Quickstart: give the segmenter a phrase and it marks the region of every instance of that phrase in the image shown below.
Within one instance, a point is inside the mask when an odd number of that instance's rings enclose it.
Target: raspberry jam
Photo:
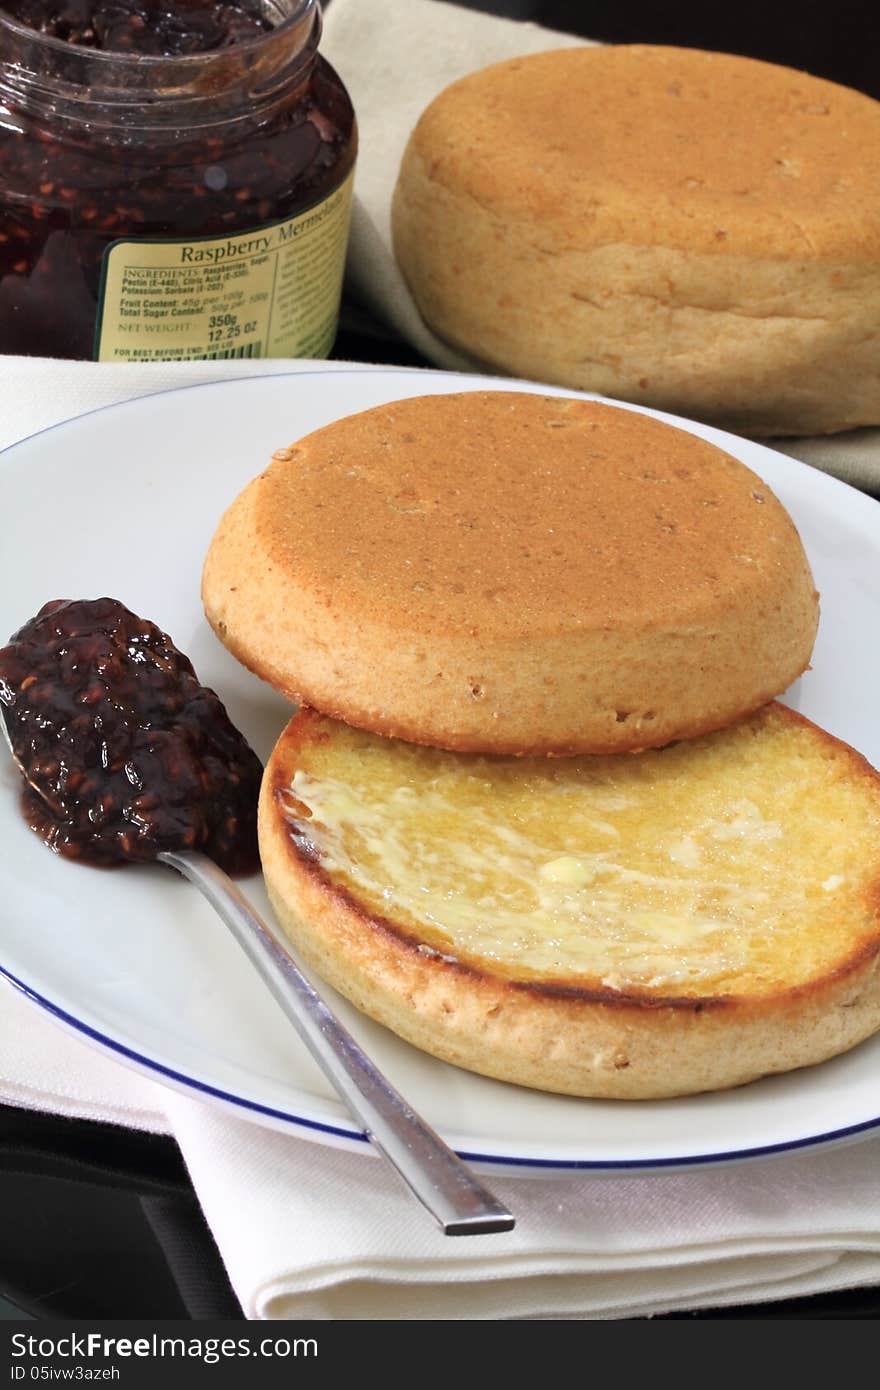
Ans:
[[[351,102],[339,77],[317,52],[321,24],[317,0],[9,0],[0,6],[0,352],[113,361],[167,360],[216,357],[327,356],[332,346],[338,314],[357,135]]]
[[[226,3],[222,0],[136,0],[5,0],[3,7],[10,16],[39,33],[64,42],[100,50],[166,57],[201,53],[256,37],[272,28],[257,0],[245,0],[241,3]]]
[[[15,755],[26,777],[21,803],[27,821],[52,849],[66,857],[97,865],[153,860],[161,850],[199,849],[232,874],[252,873],[259,868],[256,818],[262,766],[212,691],[200,685],[190,662],[157,626],[136,616],[116,600],[50,601],[0,649],[0,702]]]

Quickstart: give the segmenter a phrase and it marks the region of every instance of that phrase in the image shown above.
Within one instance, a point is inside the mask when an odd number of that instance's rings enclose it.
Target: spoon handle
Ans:
[[[424,1122],[370,1060],[312,986],[230,878],[210,859],[199,853],[165,851],[157,858],[180,872],[202,892],[233,933],[308,1048],[374,1144],[381,1151],[448,1235],[482,1234],[513,1229],[515,1219],[438,1135]]]

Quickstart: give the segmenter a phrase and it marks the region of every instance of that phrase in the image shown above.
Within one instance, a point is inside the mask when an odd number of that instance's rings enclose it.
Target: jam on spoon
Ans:
[[[27,821],[52,849],[67,857],[98,865],[155,860],[162,851],[200,850],[231,874],[248,874],[260,868],[255,820],[262,765],[230,720],[216,693],[199,684],[191,663],[156,625],[138,617],[113,598],[49,602],[0,649],[0,700],[14,756],[26,779],[21,802]]]
[[[177,870],[198,887],[231,930],[316,1061],[376,1147],[450,1236],[511,1230],[515,1219],[376,1068],[223,870],[244,873],[257,868],[256,807],[262,768],[214,693],[199,684],[190,663],[157,626],[137,617],[115,599],[48,602],[0,651],[0,719],[25,780],[24,809],[31,826],[60,854],[98,864],[143,860],[159,862]]]

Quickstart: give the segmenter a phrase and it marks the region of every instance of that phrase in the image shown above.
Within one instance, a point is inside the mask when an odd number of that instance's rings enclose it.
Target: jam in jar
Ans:
[[[341,80],[316,50],[321,30],[318,0],[0,0],[0,352],[122,362],[200,358],[319,357],[328,355],[336,333],[357,138],[353,108]]]

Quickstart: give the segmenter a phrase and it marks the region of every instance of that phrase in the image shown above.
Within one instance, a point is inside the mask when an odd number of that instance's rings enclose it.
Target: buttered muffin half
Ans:
[[[817,595],[801,542],[791,519],[763,481],[723,449],[646,415],[595,402],[503,390],[405,399],[342,419],[281,450],[222,517],[203,568],[203,606],[215,631],[238,659],[288,696],[365,730],[454,750],[518,754],[626,751],[655,746],[722,727],[781,693],[809,663],[818,619]]]
[[[515,759],[457,755],[376,737],[302,709],[288,725],[266,768],[260,803],[260,847],[268,892],[279,921],[304,959],[359,1008],[420,1048],[467,1069],[535,1088],[584,1096],[631,1098],[663,1097],[722,1088],[820,1061],[852,1047],[880,1028],[880,777],[857,753],[775,702],[734,727],[690,742],[629,756]]]
[[[550,51],[495,64],[451,84],[423,112],[404,153],[393,203],[395,256],[425,321],[444,341],[481,362],[517,375],[651,405],[751,434],[809,434],[880,424],[880,103],[863,94],[801,72],[731,54],[659,46],[609,45]]]

